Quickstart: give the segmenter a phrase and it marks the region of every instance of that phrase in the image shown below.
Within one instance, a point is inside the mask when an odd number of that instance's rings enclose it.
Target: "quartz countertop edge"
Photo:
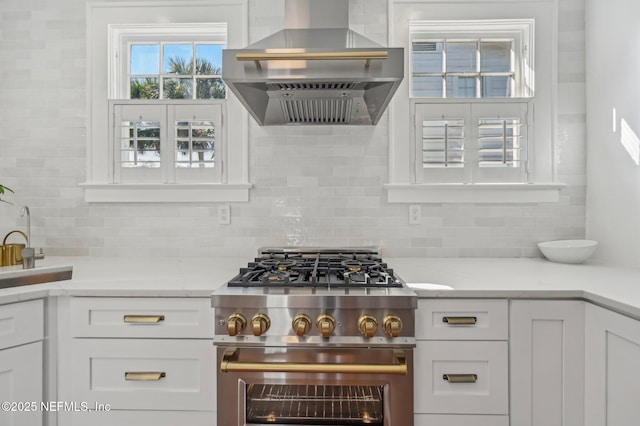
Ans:
[[[431,283],[449,286],[453,289],[413,289],[419,298],[480,298],[585,300],[640,320],[640,269],[618,267],[590,261],[579,265],[569,265],[554,263],[540,258],[388,258],[383,254],[383,259],[407,283]],[[0,289],[0,304],[4,304],[53,296],[128,297],[209,297],[213,291],[234,277],[251,259],[234,257],[192,258],[177,258],[64,257],[51,256],[36,263],[36,268],[25,272],[17,267],[0,267],[0,279],[18,274],[59,271],[72,266],[73,275],[71,280]]]

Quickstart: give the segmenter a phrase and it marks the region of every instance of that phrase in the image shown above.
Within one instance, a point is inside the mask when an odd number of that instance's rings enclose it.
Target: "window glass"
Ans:
[[[465,42],[447,41],[446,46],[446,71],[451,72],[476,72],[476,52],[477,46],[475,42]]]
[[[130,48],[129,71],[129,99],[226,99],[226,87],[221,78],[222,50],[226,47],[222,44],[210,43],[162,43],[156,44],[132,44]]]
[[[164,61],[163,66],[164,74],[168,74],[189,75],[193,74],[193,46],[190,44],[186,45],[170,44],[165,44],[163,48],[163,57]]]
[[[131,45],[130,64],[130,75],[155,75],[159,74],[160,48],[159,44],[153,44],[149,45],[145,44],[141,45],[136,44]]]
[[[222,51],[225,46],[213,44],[196,44],[196,64],[206,63],[210,64],[212,70],[216,70],[219,72],[213,72],[207,73],[201,72],[200,66],[198,66],[198,74],[220,74],[222,67]]]
[[[509,72],[512,70],[511,59],[511,51],[512,49],[510,41],[482,41],[480,44],[480,72]]]

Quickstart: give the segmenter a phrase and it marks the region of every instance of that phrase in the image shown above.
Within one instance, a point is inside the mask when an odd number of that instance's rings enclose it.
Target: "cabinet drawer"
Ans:
[[[147,338],[211,338],[214,334],[214,317],[209,298],[113,298],[73,297],[71,303],[72,335],[76,337],[124,337]]]
[[[81,412],[73,413],[73,415],[65,425],[75,426],[112,426],[116,425],[121,426],[174,426],[178,425],[201,426],[216,426],[216,412],[174,411],[145,411],[111,410],[107,412]]]
[[[213,410],[215,402],[215,352],[211,341],[201,340],[160,340],[98,339],[74,339],[72,345],[74,375],[72,383],[74,400],[87,401],[90,407],[96,404],[109,404],[112,410]]]
[[[436,340],[508,340],[508,301],[496,299],[483,300],[471,299],[419,299],[416,315],[416,335],[417,339]]]
[[[508,342],[419,341],[417,341],[414,381],[415,385],[415,397],[414,404],[416,413],[450,414],[508,414]]]
[[[415,426],[497,426],[509,426],[509,416],[477,415],[444,415],[416,414],[414,417]]]
[[[9,304],[0,306],[0,349],[11,347],[43,339],[44,333],[43,329],[44,325],[43,299],[35,300]]]

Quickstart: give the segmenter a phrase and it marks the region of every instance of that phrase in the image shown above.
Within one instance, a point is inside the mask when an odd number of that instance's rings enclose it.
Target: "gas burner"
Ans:
[[[367,271],[376,266],[381,266],[377,261],[369,260],[359,260],[345,260],[341,262],[341,265],[345,267],[350,272],[359,272],[363,270],[363,269]]]
[[[295,266],[297,262],[291,259],[279,259],[267,258],[269,259],[264,259],[259,262],[257,266],[267,270],[274,270],[285,271],[290,269]]]
[[[291,274],[284,270],[275,270],[264,273],[261,277],[262,284],[267,285],[279,285],[288,284],[291,278]]]

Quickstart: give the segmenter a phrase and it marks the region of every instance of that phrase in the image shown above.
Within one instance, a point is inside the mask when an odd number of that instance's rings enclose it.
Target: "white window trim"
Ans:
[[[434,203],[463,202],[486,203],[541,203],[558,201],[560,191],[565,185],[556,181],[556,165],[555,140],[557,132],[557,33],[558,18],[557,2],[550,0],[532,3],[525,0],[506,0],[490,4],[468,1],[445,3],[435,0],[389,0],[388,26],[390,46],[403,46],[406,50],[410,49],[409,24],[410,20],[431,20],[454,21],[460,19],[507,19],[519,18],[536,20],[535,48],[539,46],[547,46],[550,51],[546,56],[536,55],[536,89],[537,119],[534,130],[536,137],[534,152],[535,166],[530,183],[480,183],[468,184],[416,183],[414,140],[411,136],[412,122],[409,93],[409,55],[405,53],[405,77],[392,101],[389,113],[389,183],[385,185],[387,192],[387,201],[391,203]],[[539,119],[545,113],[544,119]]]
[[[226,130],[227,146],[225,162],[226,178],[225,183],[201,184],[110,184],[108,153],[110,143],[108,136],[109,98],[113,96],[109,83],[109,73],[115,72],[115,64],[110,62],[104,48],[110,43],[108,28],[110,24],[161,24],[171,17],[172,23],[209,22],[217,18],[228,23],[228,35],[227,44],[229,48],[241,48],[247,44],[248,24],[248,9],[247,0],[225,0],[217,2],[194,0],[179,1],[173,0],[160,2],[87,2],[87,80],[88,84],[87,181],[79,185],[85,189],[85,202],[248,202],[250,188],[248,166],[248,114],[234,95],[229,90],[226,111],[222,118]]]

